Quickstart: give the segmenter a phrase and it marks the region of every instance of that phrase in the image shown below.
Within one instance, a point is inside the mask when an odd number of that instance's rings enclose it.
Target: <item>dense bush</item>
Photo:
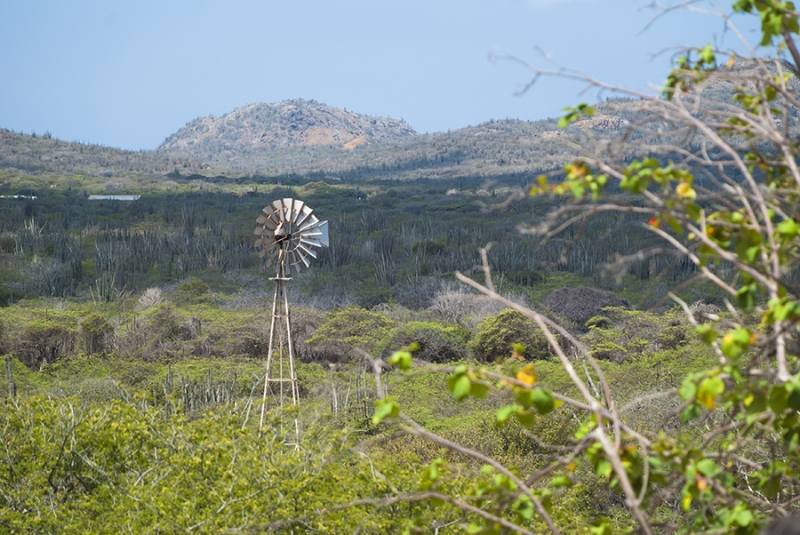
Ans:
[[[394,325],[391,321],[379,313],[370,311],[357,306],[350,306],[343,309],[334,310],[328,314],[324,322],[305,343],[312,347],[326,346],[343,354],[347,354],[350,350],[357,347],[371,353],[375,352],[379,343],[388,335]]]
[[[147,318],[147,327],[148,333],[153,340],[160,342],[179,339],[181,332],[180,328],[181,318],[170,303],[166,303],[156,306],[154,310]]]
[[[582,340],[595,358],[620,363],[646,354],[664,350],[676,349],[689,341],[691,327],[680,316],[678,311],[662,315],[607,306],[602,316],[596,316],[585,322],[589,331]]]
[[[179,285],[175,294],[175,300],[179,303],[188,303],[201,302],[210,291],[210,287],[203,281],[199,279],[194,279],[190,281]]]
[[[114,336],[115,332],[114,328],[108,321],[106,317],[99,313],[92,313],[81,321],[79,332],[83,346],[84,351],[88,354],[106,354],[111,350],[114,344]]]
[[[632,304],[626,299],[620,298],[610,292],[582,286],[572,288],[568,287],[560,288],[548,294],[544,301],[544,305],[557,315],[573,323],[578,330],[586,330],[585,323],[593,317],[601,314],[604,307],[617,307],[630,308]]]
[[[503,359],[512,355],[515,347],[525,359],[543,359],[549,356],[550,348],[544,336],[535,324],[518,312],[512,309],[506,309],[495,316],[489,317],[478,325],[476,334],[470,344],[474,355],[480,361],[493,361]],[[522,346],[520,351],[518,345]]]
[[[73,331],[65,325],[51,321],[35,321],[26,325],[17,346],[17,356],[26,366],[32,369],[39,369],[44,364],[52,363],[69,354],[73,347],[75,337]]]
[[[388,356],[391,352],[415,343],[419,346],[414,356],[427,362],[440,363],[462,360],[468,356],[468,348],[467,344],[471,333],[463,327],[452,325],[444,325],[434,322],[419,322],[415,321],[404,324],[393,329],[386,339],[380,343],[379,349],[383,356]]]
[[[8,334],[8,330],[6,324],[0,319],[0,355],[6,354],[10,351],[11,347],[10,340]]]
[[[6,285],[0,285],[0,307],[8,306],[9,305],[24,298],[24,294],[20,291],[16,289],[10,287]]]

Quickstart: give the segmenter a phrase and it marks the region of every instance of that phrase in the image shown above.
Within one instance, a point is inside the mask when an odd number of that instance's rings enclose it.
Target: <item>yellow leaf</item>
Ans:
[[[584,166],[579,164],[574,164],[569,169],[569,178],[579,178],[585,175],[588,169]]]
[[[734,343],[733,342],[733,334],[732,332],[728,332],[723,338],[722,344],[725,346],[729,346]]]
[[[699,400],[704,406],[710,410],[713,410],[715,407],[715,396],[711,393],[705,392]]]
[[[690,184],[686,182],[681,182],[676,188],[676,193],[680,198],[685,199],[693,199],[696,197],[696,193]]]
[[[517,380],[531,387],[535,382],[536,376],[533,371],[533,367],[530,363],[517,372],[516,377]]]

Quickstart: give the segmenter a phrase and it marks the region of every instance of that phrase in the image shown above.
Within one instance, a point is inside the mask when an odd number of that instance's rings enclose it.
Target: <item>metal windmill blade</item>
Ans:
[[[256,222],[254,233],[257,238],[254,245],[260,257],[268,267],[274,265],[280,270],[281,265],[287,271],[293,266],[298,273],[303,266],[310,267],[310,258],[316,258],[316,248],[329,246],[327,221],[319,221],[311,209],[302,201],[290,198],[276,200],[264,207]]]

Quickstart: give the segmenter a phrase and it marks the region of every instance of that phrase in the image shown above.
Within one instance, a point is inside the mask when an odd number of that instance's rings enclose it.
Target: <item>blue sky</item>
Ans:
[[[556,116],[563,107],[599,98],[594,94],[579,96],[582,86],[560,80],[543,80],[524,96],[513,96],[531,77],[524,67],[511,61],[488,61],[489,54],[507,53],[541,67],[552,67],[537,49],[541,49],[562,65],[579,69],[608,82],[650,92],[667,77],[673,47],[736,43],[718,18],[681,11],[669,14],[642,33],[655,12],[642,0],[440,0],[0,0],[0,127],[27,133],[49,131],[58,139],[96,143],[133,150],[156,148],[164,138],[198,116],[221,115],[246,104],[304,97],[365,114],[403,118],[419,132],[444,131],[502,118],[537,119]],[[755,41],[754,31],[745,34]]]

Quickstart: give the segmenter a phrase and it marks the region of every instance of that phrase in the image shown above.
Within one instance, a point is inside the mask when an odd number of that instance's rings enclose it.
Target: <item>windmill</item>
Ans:
[[[276,200],[264,207],[256,222],[254,233],[257,237],[254,244],[259,256],[267,267],[274,266],[277,274],[269,279],[275,281],[263,398],[260,422],[262,428],[264,424],[266,402],[270,385],[274,385],[281,409],[290,398],[293,405],[299,404],[299,391],[295,363],[288,295],[288,284],[292,267],[299,273],[303,267],[310,267],[310,258],[317,258],[315,250],[329,245],[327,221],[320,221],[303,201],[290,198]],[[297,419],[295,417],[295,448],[299,432]]]

